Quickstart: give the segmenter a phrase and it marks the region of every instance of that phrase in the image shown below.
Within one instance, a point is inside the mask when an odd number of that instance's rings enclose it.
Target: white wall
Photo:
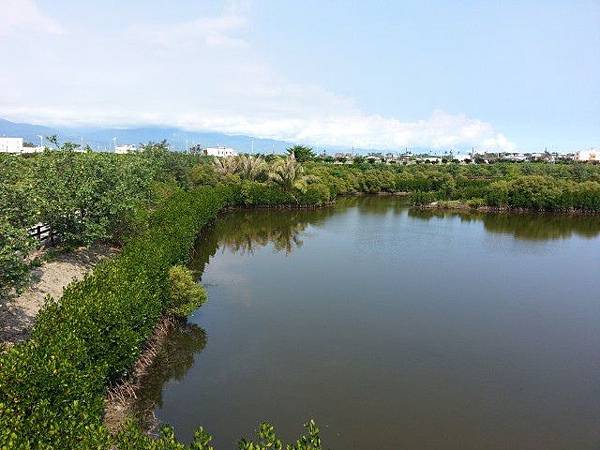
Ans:
[[[580,161],[600,161],[600,149],[589,149],[591,150],[580,151],[576,153],[575,160]]]
[[[114,150],[116,154],[126,154],[131,152],[135,152],[137,150],[135,146],[130,144],[123,144],[125,145],[116,146]]]
[[[12,138],[0,137],[0,153],[22,153],[23,149],[23,138]]]
[[[205,154],[209,156],[225,157],[232,156],[237,156],[238,153],[233,149],[232,148],[224,147],[209,147],[205,149]]]

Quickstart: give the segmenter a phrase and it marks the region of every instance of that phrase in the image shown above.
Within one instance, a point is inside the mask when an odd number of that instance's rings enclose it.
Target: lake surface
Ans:
[[[260,420],[272,421],[283,438],[297,438],[307,418],[316,418],[326,447],[336,450],[469,449],[600,449],[600,218],[533,215],[476,215],[410,210],[396,197],[364,197],[340,200],[335,207],[308,211],[243,211],[224,214],[197,242],[193,264],[209,294],[208,302],[191,317],[187,326],[174,329],[146,381],[139,408],[153,409],[159,421],[173,424],[178,438],[190,440],[198,424],[214,435],[217,450],[234,449],[240,436],[250,437]]]

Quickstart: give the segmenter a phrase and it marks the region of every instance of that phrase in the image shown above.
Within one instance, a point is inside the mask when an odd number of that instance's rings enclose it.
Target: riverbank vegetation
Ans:
[[[102,422],[106,389],[128,375],[158,320],[166,313],[185,317],[206,298],[185,267],[197,232],[226,207],[312,207],[327,204],[338,196],[366,193],[411,193],[413,204],[424,205],[437,200],[455,200],[473,205],[553,211],[577,210],[600,213],[600,167],[591,165],[527,164],[380,166],[364,163],[341,165],[312,161],[312,153],[293,148],[287,156],[247,156],[219,159],[169,152],[164,143],[146,145],[140,153],[125,155],[75,152],[72,145],[30,157],[0,156],[0,295],[6,296],[26,283],[32,249],[37,246],[25,230],[40,223],[50,225],[63,245],[68,246],[108,240],[123,246],[120,255],[99,264],[91,275],[67,287],[61,300],[50,299],[39,315],[30,339],[0,354],[0,447],[14,448],[187,448],[176,442],[171,429],[165,427],[159,440],[150,439],[132,424],[116,435],[109,435]],[[260,426],[259,443],[241,442],[242,449],[283,448],[270,426]],[[287,449],[320,449],[319,429],[309,422],[308,434]],[[209,436],[200,429],[191,448],[211,449]]]

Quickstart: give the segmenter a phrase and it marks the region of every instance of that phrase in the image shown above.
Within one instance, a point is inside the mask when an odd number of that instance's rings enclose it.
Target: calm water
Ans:
[[[239,437],[251,435],[259,420],[270,420],[285,438],[297,437],[306,418],[316,418],[327,446],[333,449],[600,449],[600,218],[514,215],[464,215],[411,211],[398,199],[369,197],[343,200],[335,207],[313,211],[257,211],[226,214],[198,241],[194,263],[209,294],[209,301],[190,318],[189,325],[174,331],[148,378],[139,409],[155,407],[157,419],[174,425],[178,437],[188,440],[199,423],[215,435],[217,450],[234,449]]]

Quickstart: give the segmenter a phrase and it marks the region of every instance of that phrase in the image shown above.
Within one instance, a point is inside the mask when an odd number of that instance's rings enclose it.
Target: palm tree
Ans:
[[[304,167],[296,161],[294,154],[292,153],[286,158],[277,160],[272,166],[268,174],[268,178],[273,182],[280,186],[286,192],[297,189],[303,192],[305,191],[308,184],[316,178],[309,175],[304,175]]]
[[[267,165],[263,158],[259,156],[252,156],[239,156],[237,160],[237,172],[242,179],[252,180],[253,181],[261,178],[265,173],[267,169]]]
[[[236,158],[230,157],[226,157],[218,158],[220,157],[215,157],[213,164],[215,170],[220,176],[232,175],[236,173],[238,169],[238,163]]]

